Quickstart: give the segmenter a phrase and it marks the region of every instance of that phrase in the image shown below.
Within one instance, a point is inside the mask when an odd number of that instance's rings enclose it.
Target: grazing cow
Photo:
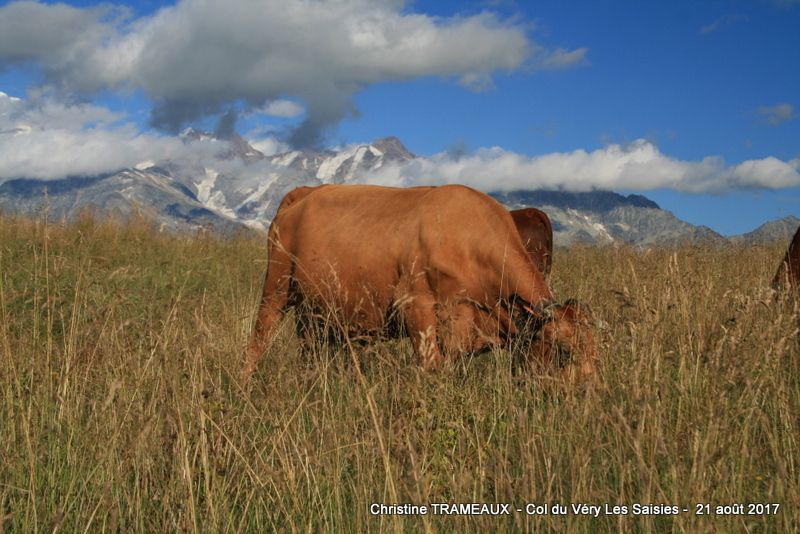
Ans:
[[[485,194],[463,186],[421,187],[402,189],[361,185],[331,185],[293,190],[281,204],[268,232],[269,262],[260,304],[241,379],[247,380],[270,343],[276,327],[288,307],[301,304],[316,315],[327,315],[348,335],[373,335],[387,330],[387,318],[400,319],[425,370],[436,369],[446,357],[481,349],[490,344],[506,345],[521,334],[527,343],[527,362],[548,364],[555,357],[569,378],[591,377],[594,372],[595,346],[588,326],[589,310],[572,301],[556,305],[543,276],[531,262],[507,210]]]
[[[800,289],[800,226],[794,235],[785,255],[779,266],[772,283],[772,288],[776,290],[788,290],[796,292]]]
[[[531,261],[545,277],[549,276],[552,264],[553,236],[552,226],[549,217],[541,210],[534,208],[527,208],[510,211],[510,213],[525,248]]]
[[[522,240],[524,246],[531,261],[545,277],[549,276],[552,264],[553,240],[553,234],[551,222],[546,213],[536,208],[524,208],[510,211],[516,229]],[[314,186],[307,186],[298,187],[287,193],[281,202],[276,215],[310,193],[326,185]]]

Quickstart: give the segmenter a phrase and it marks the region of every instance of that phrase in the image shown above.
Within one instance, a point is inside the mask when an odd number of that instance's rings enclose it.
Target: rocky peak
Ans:
[[[230,143],[231,149],[226,155],[226,159],[240,158],[248,163],[259,160],[264,159],[264,154],[250,145],[245,139],[238,134],[234,133],[226,139]]]
[[[415,158],[414,154],[410,153],[400,140],[394,136],[385,137],[385,138],[376,139],[370,145],[383,153],[387,159],[394,160],[407,160]]]
[[[190,127],[181,132],[180,137],[185,141],[204,141],[227,142],[230,146],[229,150],[222,153],[222,159],[232,159],[239,158],[248,163],[264,159],[264,154],[250,145],[248,141],[235,132],[221,136]]]
[[[800,218],[791,215],[765,223],[752,231],[736,236],[730,238],[733,243],[751,245],[761,243],[781,243],[788,244],[800,225]]]
[[[525,190],[521,191],[495,192],[489,193],[501,202],[510,206],[536,206],[543,205],[559,207],[567,207],[583,211],[599,213],[608,212],[617,208],[628,207],[660,209],[658,204],[642,195],[632,194],[626,196],[614,192],[601,190],[585,192],[574,192],[554,190]]]

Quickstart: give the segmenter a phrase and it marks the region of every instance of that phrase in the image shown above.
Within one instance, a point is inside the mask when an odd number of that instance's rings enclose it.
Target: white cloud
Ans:
[[[535,62],[535,68],[541,70],[562,70],[586,64],[588,62],[587,57],[588,49],[584,47],[571,51],[560,48],[553,51],[543,53],[539,59]]]
[[[496,71],[518,69],[535,50],[540,58],[537,68],[565,68],[584,62],[586,49],[549,51],[529,39],[521,26],[486,12],[470,16],[436,17],[415,13],[396,0],[341,0],[328,2],[276,0],[226,0],[182,0],[148,17],[132,20],[122,11],[106,7],[85,9],[29,1],[15,2],[0,8],[0,65],[38,64],[52,88],[86,94],[108,89],[141,89],[154,102],[153,123],[176,132],[183,123],[209,115],[223,113],[243,103],[249,108],[259,108],[288,97],[302,102],[307,114],[293,134],[293,141],[301,145],[318,142],[323,132],[353,110],[352,95],[370,84],[432,76],[452,77],[472,89],[485,90],[492,87],[491,74]]]
[[[8,134],[0,134],[0,181],[19,177],[49,179],[78,175],[97,175],[133,166],[146,159],[162,160],[181,149],[180,140],[176,138],[163,138],[140,134],[131,128],[124,127],[112,130],[101,130],[35,129]]]
[[[251,146],[265,155],[268,156],[288,151],[290,148],[287,144],[280,141],[273,137],[265,137],[249,141]]]
[[[106,108],[87,103],[78,103],[69,105],[47,96],[34,93],[25,100],[0,92],[0,122],[8,124],[15,123],[24,127],[42,129],[82,128],[102,126],[107,126],[117,122],[124,118],[124,114],[112,112]]]
[[[41,63],[46,70],[55,74],[60,70],[62,61],[72,63],[73,65],[62,65],[68,69],[74,68],[74,63],[89,54],[100,43],[108,38],[112,38],[118,33],[114,25],[119,24],[124,20],[125,10],[104,6],[82,9],[59,3],[50,5],[26,0],[8,4],[0,9],[0,67],[4,64],[21,64],[32,61]]]
[[[760,114],[765,122],[773,126],[777,126],[783,123],[796,118],[797,116],[792,105],[788,103],[783,103],[773,106],[759,106],[756,111]]]
[[[492,90],[495,86],[490,75],[486,73],[473,72],[461,76],[458,81],[460,85],[474,92],[486,92]]]
[[[203,165],[225,166],[233,172],[244,172],[240,160],[220,163],[220,157],[230,150],[228,145],[210,140],[185,142],[177,136],[142,133],[131,124],[119,123],[121,116],[104,108],[88,104],[65,105],[48,98],[29,100],[12,97],[0,91],[0,182],[16,178],[58,179],[69,176],[98,175],[136,166],[143,162],[161,165],[173,163],[179,166],[193,169]],[[273,138],[263,137],[258,144],[261,149],[278,151],[287,147]]]
[[[800,159],[785,162],[773,157],[746,161],[730,167],[720,157],[707,157],[699,161],[685,161],[670,157],[660,152],[657,147],[648,141],[641,139],[627,145],[611,145],[590,152],[580,150],[529,157],[506,151],[497,147],[479,150],[473,154],[453,156],[444,152],[425,159],[419,159],[404,165],[389,165],[364,179],[369,182],[395,186],[432,185],[463,183],[485,191],[527,189],[562,189],[576,191],[585,191],[593,189],[618,190],[622,189],[644,191],[663,188],[694,193],[721,192],[736,189],[759,188],[779,188],[800,186]]]
[[[270,102],[258,111],[264,114],[277,117],[290,118],[301,116],[305,109],[294,101],[278,99]]]

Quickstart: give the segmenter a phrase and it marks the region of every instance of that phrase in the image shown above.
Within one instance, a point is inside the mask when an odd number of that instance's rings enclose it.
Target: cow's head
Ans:
[[[532,338],[527,351],[526,358],[528,363],[535,366],[559,368],[563,377],[570,382],[596,378],[595,371],[596,350],[591,326],[592,314],[588,306],[570,298],[563,303],[545,303],[535,306],[524,306],[532,319]]]

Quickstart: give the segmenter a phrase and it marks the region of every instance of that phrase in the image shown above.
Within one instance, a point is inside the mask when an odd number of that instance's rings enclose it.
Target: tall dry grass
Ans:
[[[266,266],[264,243],[245,237],[223,240],[204,235],[181,237],[160,235],[142,221],[125,226],[85,218],[67,227],[19,219],[0,219],[0,532],[342,531],[483,531],[488,529],[553,531],[790,531],[799,523],[800,355],[797,306],[773,301],[765,289],[782,253],[781,247],[636,251],[628,248],[576,248],[556,251],[552,283],[557,295],[576,297],[589,304],[606,325],[597,331],[603,387],[586,391],[555,388],[547,378],[511,375],[511,356],[503,350],[462,360],[450,370],[429,376],[418,368],[407,341],[391,341],[349,350],[321,345],[302,358],[291,323],[286,322],[246,392],[236,382]],[[675,504],[690,510],[677,515],[528,516],[524,511],[502,516],[372,516],[368,509],[372,503],[512,503],[512,510],[528,503],[597,504]],[[695,504],[780,503],[777,515],[695,516]]]

